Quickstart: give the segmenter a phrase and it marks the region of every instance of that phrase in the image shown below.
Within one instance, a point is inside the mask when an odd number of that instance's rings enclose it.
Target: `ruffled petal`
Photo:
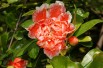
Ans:
[[[15,58],[14,63],[16,63],[22,60],[21,58]]]
[[[44,49],[44,53],[51,59],[55,56],[58,56],[60,52],[59,50],[46,49]]]
[[[27,29],[29,32],[29,34],[28,34],[30,38],[35,39],[33,38],[37,38],[38,40],[37,44],[42,48],[44,48],[44,53],[50,58],[51,58],[55,56],[59,55],[60,52],[64,49],[66,49],[66,46],[63,44],[65,44],[64,40],[65,41],[68,34],[69,33],[71,34],[74,30],[75,29],[74,25],[70,23],[72,18],[71,14],[70,12],[66,12],[66,10],[63,2],[60,1],[56,1],[56,2],[52,4],[48,7],[48,4],[44,4],[40,7],[36,7],[36,9],[34,13],[32,19],[33,17],[33,22],[34,22],[36,23],[32,25]]]
[[[58,56],[61,51],[67,48],[66,47],[64,44],[64,42],[61,42],[57,44],[52,48],[44,48],[44,52],[51,60],[54,56]],[[48,44],[48,46],[49,46],[49,45]]]
[[[30,26],[27,30],[29,31],[28,36],[33,39],[37,37],[35,36],[39,33],[36,32],[38,32],[39,24],[37,24]]]
[[[62,2],[57,1],[57,2],[50,5],[49,14],[50,12],[50,17],[57,17],[62,13],[64,13],[66,9],[65,8],[63,4],[62,3]]]
[[[35,10],[35,11],[32,17],[33,18],[33,22],[38,22],[42,20],[46,19],[47,15],[47,4],[44,4],[40,7],[35,8],[38,10]]]
[[[65,13],[62,13],[60,16],[60,21],[65,21],[69,23],[71,22],[72,16],[70,12],[69,11]]]
[[[73,33],[75,29],[75,26],[71,23],[70,23],[68,28],[67,29],[68,33]]]

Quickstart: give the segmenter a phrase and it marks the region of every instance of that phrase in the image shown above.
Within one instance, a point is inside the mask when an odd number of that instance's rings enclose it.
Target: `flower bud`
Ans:
[[[79,41],[77,37],[75,36],[71,36],[68,40],[69,44],[73,46],[77,45]]]

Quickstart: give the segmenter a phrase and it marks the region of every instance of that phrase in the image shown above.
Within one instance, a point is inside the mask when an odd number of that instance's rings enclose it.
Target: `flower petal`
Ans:
[[[58,3],[54,3],[50,5],[50,11],[49,9],[50,17],[58,17],[60,14],[65,12],[66,10],[63,4],[56,2]]]
[[[16,63],[22,60],[21,58],[15,58],[14,63]]]
[[[48,49],[44,49],[44,53],[51,59],[55,56],[58,56],[60,52],[59,50],[54,50]]]
[[[72,16],[70,12],[69,11],[65,13],[62,13],[60,16],[60,21],[65,21],[69,23],[71,22]]]
[[[37,10],[36,9],[32,17],[33,18],[33,22],[38,22],[44,19],[46,19],[47,15],[47,10],[46,12],[47,6],[47,4],[44,4],[40,7],[36,8]]]
[[[67,29],[68,33],[72,33],[75,29],[75,26],[71,23],[70,23],[68,28]]]
[[[34,38],[36,38],[35,34],[36,35],[37,35],[37,31],[39,27],[39,24],[37,24],[30,26],[28,29],[29,33],[28,36],[33,39]]]
[[[61,51],[67,48],[66,47],[64,44],[64,42],[61,42],[59,43],[52,48],[44,48],[44,52],[51,60],[54,56],[58,56]],[[54,44],[53,43],[53,45],[54,45]],[[48,44],[48,46],[49,46],[49,45]]]

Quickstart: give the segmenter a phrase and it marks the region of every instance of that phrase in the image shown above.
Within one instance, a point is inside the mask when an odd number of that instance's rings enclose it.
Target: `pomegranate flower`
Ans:
[[[12,66],[14,68],[26,68],[27,63],[28,62],[20,58],[15,58],[14,61],[9,61],[8,65],[6,66]]]
[[[37,38],[38,40],[37,44],[42,48],[44,48],[44,52],[50,59],[55,56],[59,55],[59,54],[62,50],[67,49],[66,44],[65,46],[65,42],[67,34],[71,34],[74,30],[74,25],[70,23],[72,18],[71,14],[68,10],[67,13],[64,5],[63,2],[59,1],[56,1],[56,2],[50,5],[46,4],[46,3],[41,5],[40,7],[36,7],[36,8],[35,12],[34,12],[32,17],[34,24],[29,26],[27,29],[29,32],[28,36],[33,39]]]

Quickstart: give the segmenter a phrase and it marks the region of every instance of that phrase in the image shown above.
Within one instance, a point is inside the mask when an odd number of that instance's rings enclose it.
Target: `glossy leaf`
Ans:
[[[15,39],[19,40],[23,39],[23,31],[17,31],[14,36],[15,38]]]
[[[93,46],[93,42],[91,41],[87,42],[80,42],[80,44],[86,47],[92,47]]]
[[[7,3],[2,3],[1,7],[2,5],[2,9],[3,8],[9,7],[9,4]]]
[[[24,45],[21,47],[17,47],[19,48],[14,50],[14,55],[13,53],[14,57],[16,57],[20,56],[24,54],[26,49],[34,42],[35,43],[34,39],[33,41],[32,41],[28,43],[28,42]]]
[[[32,23],[33,25],[33,21],[30,19],[31,20],[27,20],[20,25],[24,28],[28,28]]]
[[[95,55],[93,61],[88,68],[103,68],[103,52],[101,53],[100,53],[97,55]]]
[[[53,68],[53,66],[51,65],[46,65],[46,68]]]
[[[22,15],[22,16],[26,16],[31,15],[33,14],[34,10],[31,10],[27,12]]]
[[[101,50],[97,49],[93,49],[89,51],[84,57],[81,63],[84,68],[88,68],[91,63],[93,62],[94,56],[95,56],[102,52]]]
[[[4,31],[3,30],[3,27],[0,27],[0,32]]]
[[[81,65],[77,64],[72,61],[67,57],[61,56],[58,56],[54,57],[51,61],[51,65],[52,63],[53,68],[83,68]]]
[[[12,29],[15,28],[16,24],[16,19],[13,13],[11,12],[9,13],[7,13],[6,18],[6,20],[5,20],[8,27]]]
[[[79,28],[82,24],[83,22],[83,18],[81,16],[77,15],[76,16],[76,22],[75,27],[76,27],[75,31],[79,29]]]
[[[7,48],[7,42],[8,40],[9,34],[10,33],[6,32],[2,34],[0,40],[0,44],[3,48],[3,52],[6,52]]]
[[[77,10],[77,14],[84,18],[84,19],[88,17],[89,16],[89,12],[84,12],[82,9],[78,8]]]
[[[7,0],[8,3],[14,3],[18,1],[19,0]]]
[[[13,66],[9,66],[6,68],[15,68]]]
[[[82,38],[79,38],[79,42],[88,42],[92,40],[90,36],[86,36]]]
[[[39,47],[35,44],[37,43],[32,43],[31,47],[28,47],[31,49],[28,49],[28,54],[30,57],[31,58],[35,59],[37,56],[39,52]]]
[[[95,20],[91,20],[87,22],[86,22],[83,24],[81,26],[78,30],[78,31],[75,32],[77,33],[73,34],[78,37],[79,36],[84,33],[90,29],[95,25],[101,22],[103,22],[103,20],[99,19],[93,19]]]

